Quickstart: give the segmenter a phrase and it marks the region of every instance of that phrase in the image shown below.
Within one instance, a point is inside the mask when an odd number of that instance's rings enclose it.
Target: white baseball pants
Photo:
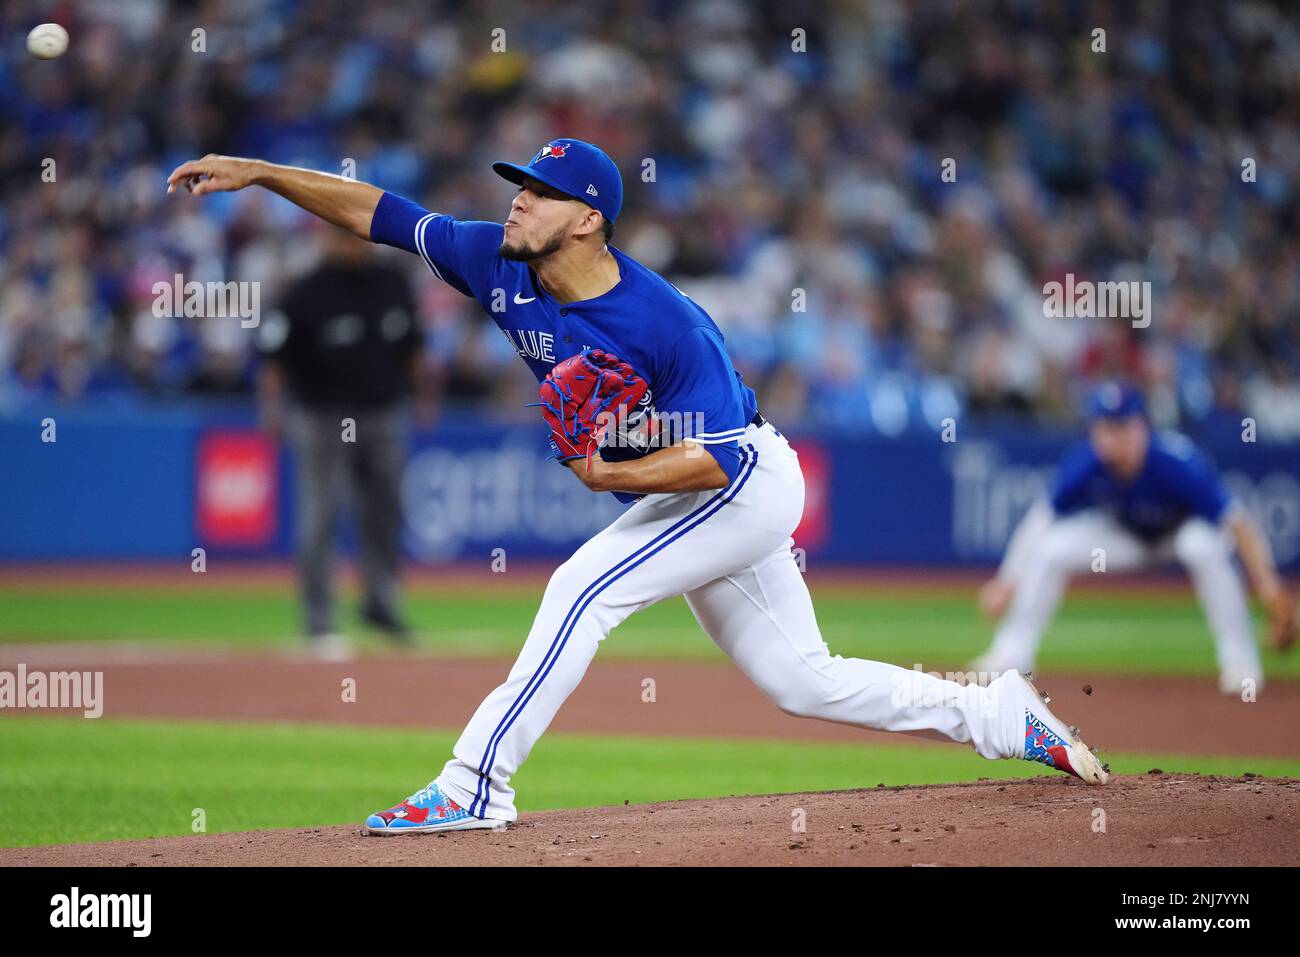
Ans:
[[[1023,756],[1023,710],[999,707],[997,687],[966,686],[888,664],[831,655],[820,634],[810,597],[790,547],[804,504],[804,483],[795,452],[770,424],[749,427],[740,442],[746,458],[737,479],[722,491],[647,495],[584,545],[552,575],[524,647],[504,683],[487,696],[468,724],[437,781],[444,792],[477,817],[515,821],[517,814],[510,780],[567,697],[578,686],[601,641],[629,615],[660,600],[683,595],[704,630],[777,706],[788,713],[878,729],[919,733],[968,744],[988,758]]]
[[[1176,558],[1188,571],[1214,637],[1217,662],[1222,673],[1262,674],[1258,650],[1254,642],[1244,584],[1234,564],[1230,532],[1199,518],[1186,519],[1170,537],[1156,544],[1146,542],[1105,512],[1093,510],[1054,520],[1034,542],[1018,574],[1013,600],[996,633],[986,657],[1003,668],[1032,669],[1040,640],[1061,600],[1071,575],[1091,570],[1095,548],[1104,550],[1106,572],[1129,571]]]

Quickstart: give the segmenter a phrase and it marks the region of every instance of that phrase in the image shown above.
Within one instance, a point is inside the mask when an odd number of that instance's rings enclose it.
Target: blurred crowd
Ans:
[[[348,173],[462,218],[504,220],[513,189],[487,169],[495,158],[526,162],[547,139],[566,134],[597,142],[619,162],[627,186],[614,244],[670,278],[714,316],[769,419],[892,434],[966,415],[1073,422],[1093,381],[1120,374],[1144,386],[1156,421],[1194,431],[1256,418],[1261,437],[1300,438],[1300,7],[1291,2],[1144,2],[689,0],[532,0],[515,3],[311,0],[90,0],[5,5],[0,20],[7,53],[0,61],[0,408],[34,397],[101,402],[124,396],[251,395],[256,372],[255,331],[236,321],[169,318],[153,307],[158,281],[260,281],[263,308],[318,259],[318,229],[290,205],[258,189],[198,199],[164,193],[165,175],[181,161],[213,151]],[[476,304],[435,280],[415,257],[395,255],[411,273],[426,337],[422,379],[439,400],[521,417],[533,386],[524,365]],[[1077,279],[1150,281],[1152,323],[1044,316],[1043,286],[1072,272]],[[41,62],[21,52],[22,36],[40,20],[63,22],[73,38],[67,56]]]

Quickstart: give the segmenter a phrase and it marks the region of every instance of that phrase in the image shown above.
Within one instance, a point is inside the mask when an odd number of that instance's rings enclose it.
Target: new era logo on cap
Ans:
[[[522,186],[525,177],[531,177],[572,198],[581,200],[601,212],[610,223],[615,221],[621,209],[623,191],[621,177],[616,165],[601,149],[591,143],[570,138],[558,138],[541,147],[527,166],[503,162],[493,163],[493,170],[511,182]]]

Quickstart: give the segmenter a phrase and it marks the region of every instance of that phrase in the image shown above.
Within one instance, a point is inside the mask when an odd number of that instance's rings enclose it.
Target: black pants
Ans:
[[[396,618],[397,584],[401,527],[400,480],[404,456],[402,407],[397,405],[364,412],[295,408],[290,423],[290,435],[296,456],[298,515],[298,553],[305,618],[308,634],[324,634],[335,630],[332,572],[337,520],[345,499],[351,498],[357,521],[365,605]],[[355,419],[353,441],[345,441],[344,418]]]

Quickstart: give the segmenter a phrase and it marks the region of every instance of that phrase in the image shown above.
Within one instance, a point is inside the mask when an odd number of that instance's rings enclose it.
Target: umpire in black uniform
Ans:
[[[275,431],[287,431],[296,455],[299,563],[307,634],[314,648],[325,658],[347,657],[349,645],[336,631],[332,578],[336,525],[340,507],[350,489],[356,514],[363,588],[362,618],[401,643],[410,639],[398,609],[398,573],[401,525],[400,478],[404,457],[404,414],[413,391],[416,367],[423,340],[406,274],[376,259],[373,246],[338,229],[322,230],[324,258],[319,267],[287,289],[279,310],[265,318],[257,330],[258,349],[266,359],[259,384],[264,424]]]

